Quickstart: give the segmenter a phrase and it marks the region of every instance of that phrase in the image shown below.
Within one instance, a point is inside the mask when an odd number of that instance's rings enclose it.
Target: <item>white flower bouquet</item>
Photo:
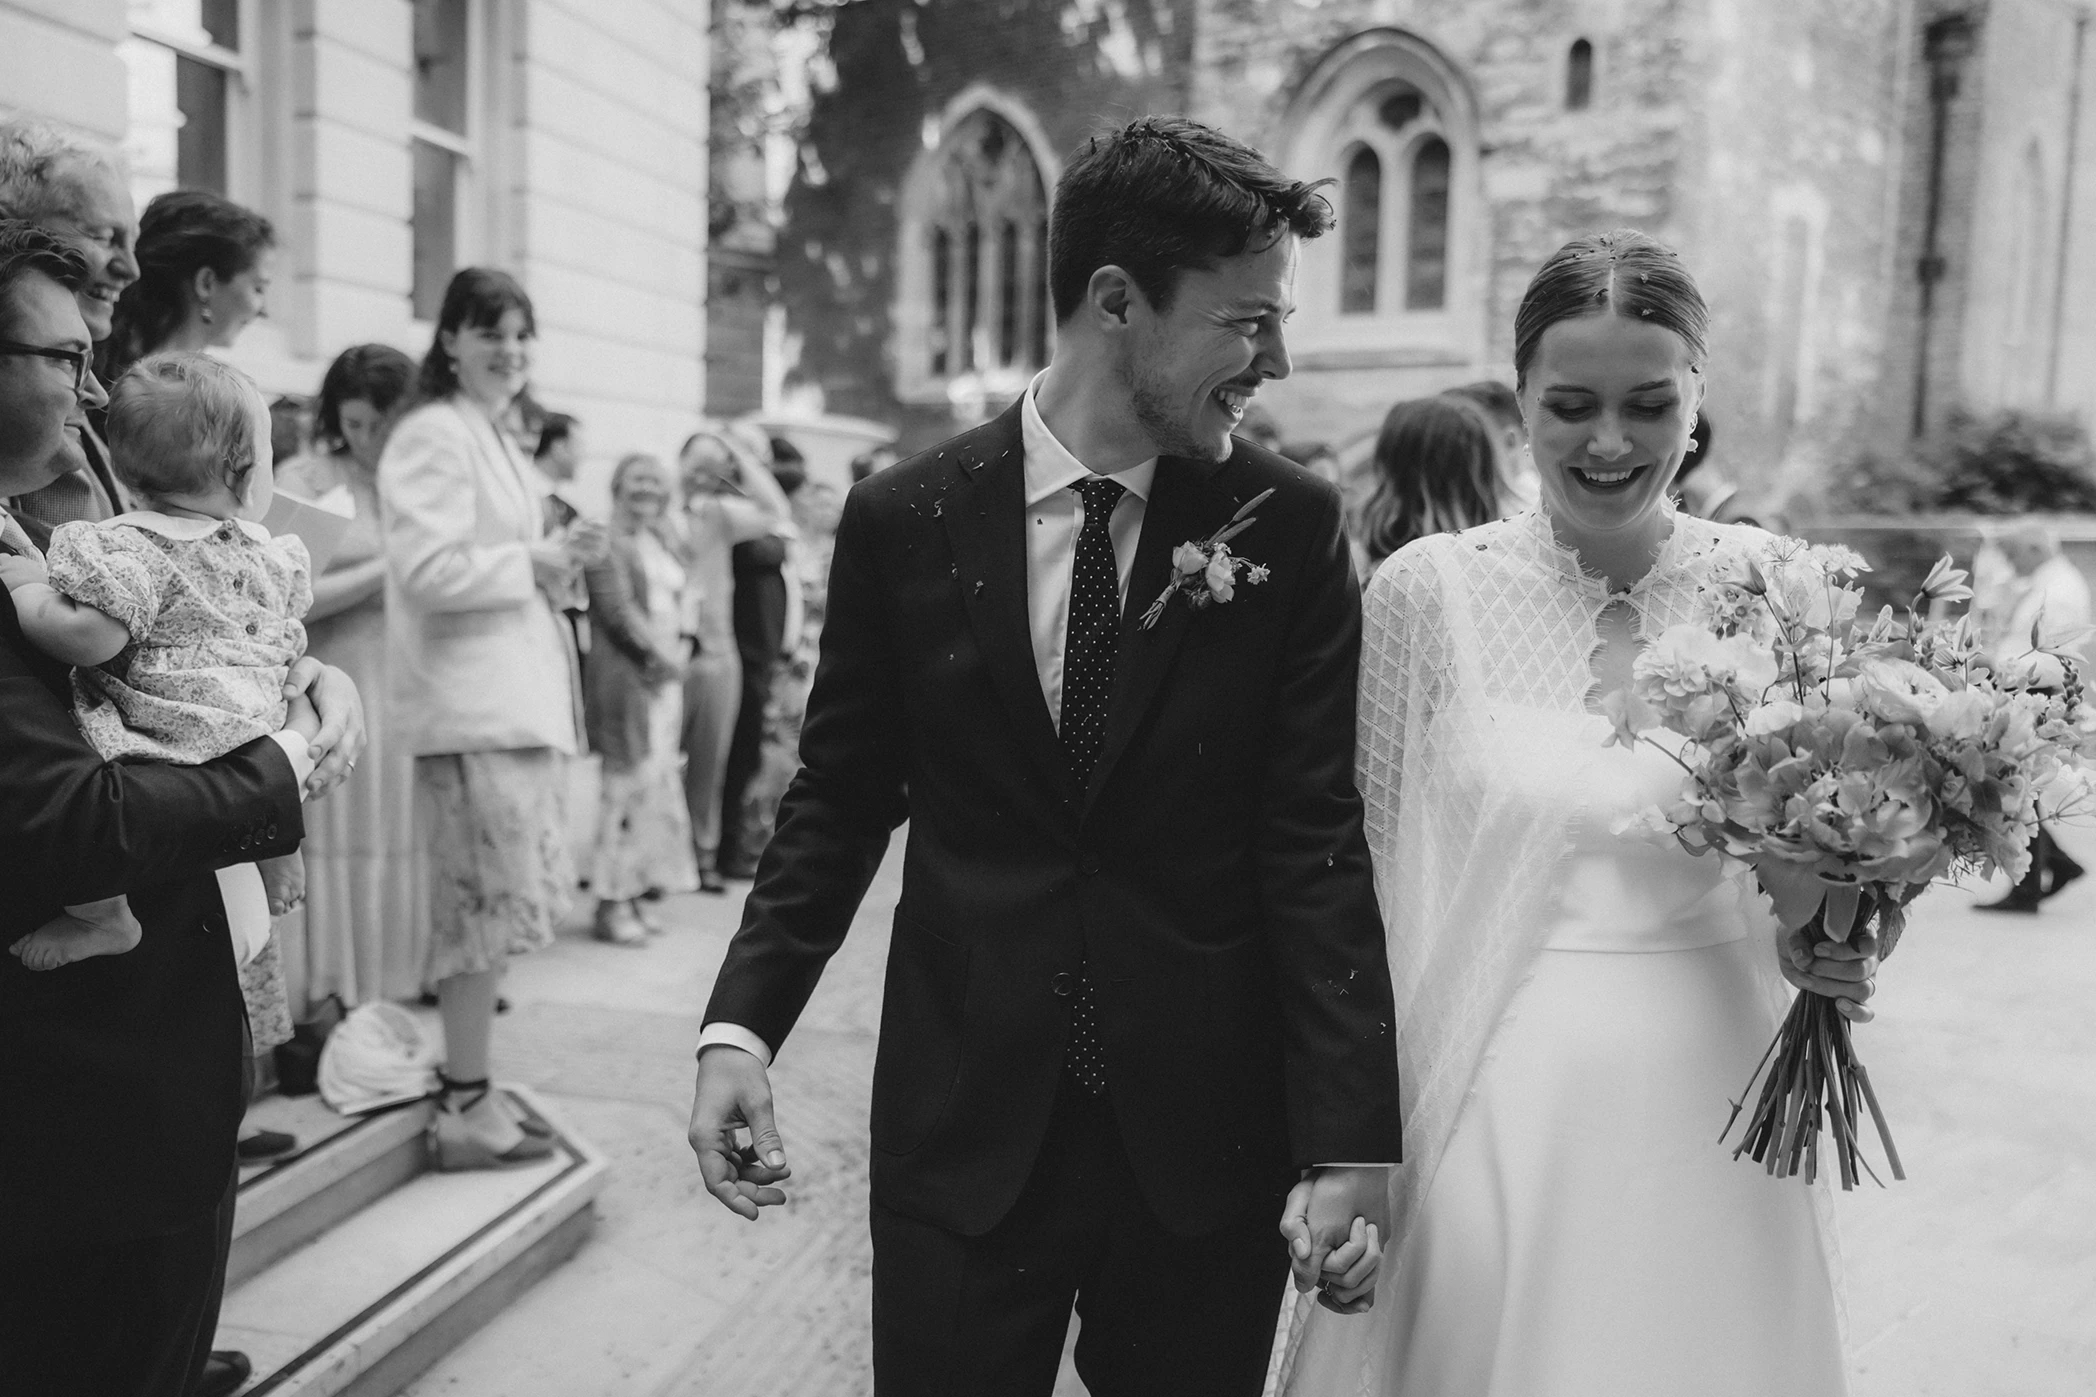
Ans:
[[[1968,618],[1937,620],[1930,614],[1972,597],[1964,573],[1942,558],[1903,617],[1888,607],[1873,619],[1860,618],[1862,557],[1847,549],[1777,539],[1706,589],[1697,623],[1669,628],[1635,662],[1632,689],[1609,704],[1618,742],[1650,741],[1679,760],[1686,774],[1678,801],[1639,819],[1641,832],[1753,864],[1779,901],[1802,883],[1821,897],[1804,933],[1815,941],[1873,933],[1884,957],[1897,945],[1908,904],[1933,882],[1951,873],[2023,875],[2039,820],[2086,809],[2096,748],[2096,718],[2076,659],[2044,648],[2000,662],[1984,651]],[[1905,1178],[1884,1117],[1835,1000],[1802,991],[1747,1088],[1762,1082],[1737,1149],[1779,1176],[1817,1177],[1822,1130],[1828,1131],[1843,1188],[1872,1171],[1859,1150],[1860,1114],[1868,1110],[1895,1178]],[[1653,742],[1654,727],[1674,734],[1679,746]],[[1735,1102],[1725,1136],[1747,1105]]]

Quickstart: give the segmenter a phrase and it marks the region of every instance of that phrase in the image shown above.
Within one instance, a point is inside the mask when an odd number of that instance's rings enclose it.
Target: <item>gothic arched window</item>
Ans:
[[[1567,57],[1565,106],[1568,110],[1579,111],[1589,107],[1592,96],[1593,66],[1593,45],[1582,37],[1572,44]]]
[[[1347,314],[1374,313],[1380,257],[1382,180],[1381,160],[1374,150],[1364,145],[1358,147],[1345,166],[1340,224],[1342,244],[1341,311]]]
[[[973,378],[992,391],[1013,390],[1046,362],[1052,319],[1048,301],[1046,257],[1047,189],[1029,145],[1012,123],[996,112],[980,106],[955,122],[906,187],[901,304],[898,315],[903,390],[918,396],[945,391],[948,383]]]
[[[1417,36],[1393,27],[1355,33],[1320,58],[1290,101],[1281,140],[1282,168],[1334,182],[1327,192],[1338,213],[1335,234],[1303,244],[1297,289],[1300,327],[1291,340],[1297,361],[1307,368],[1374,368],[1479,363],[1485,344],[1485,236],[1477,103],[1468,79],[1444,54]]]

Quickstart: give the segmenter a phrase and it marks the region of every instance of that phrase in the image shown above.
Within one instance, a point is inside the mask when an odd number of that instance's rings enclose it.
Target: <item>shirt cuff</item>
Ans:
[[[306,739],[297,732],[286,728],[267,735],[280,746],[292,768],[296,783],[302,798],[308,781],[316,766]]]
[[[715,1022],[706,1025],[702,1030],[698,1044],[698,1052],[703,1053],[708,1047],[723,1046],[740,1048],[752,1054],[768,1069],[772,1059],[771,1049],[758,1035],[743,1026],[726,1022]]]
[[[1394,1162],[1329,1162],[1311,1166],[1317,1168],[1389,1168],[1396,1167]]]

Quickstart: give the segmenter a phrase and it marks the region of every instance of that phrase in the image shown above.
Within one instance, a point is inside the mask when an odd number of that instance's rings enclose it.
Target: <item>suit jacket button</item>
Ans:
[[[1082,856],[1079,866],[1082,873],[1088,876],[1095,875],[1100,871],[1100,864],[1096,855],[1087,853]]]
[[[1076,985],[1076,978],[1071,972],[1059,972],[1050,980],[1050,986],[1054,994],[1061,997],[1068,997],[1074,992]]]

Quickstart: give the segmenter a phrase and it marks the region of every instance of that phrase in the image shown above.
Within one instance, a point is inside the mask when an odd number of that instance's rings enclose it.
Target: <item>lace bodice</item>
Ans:
[[[1567,725],[1598,724],[1589,709],[1601,613],[1615,600],[1632,606],[1641,642],[1693,617],[1699,590],[1731,558],[1766,539],[1762,531],[1671,514],[1671,534],[1644,578],[1617,597],[1556,540],[1547,515],[1536,510],[1459,534],[1423,538],[1386,561],[1367,589],[1360,693],[1358,775],[1394,977],[1409,1168],[1398,1172],[1394,1236],[1401,1238],[1411,1199],[1423,1195],[1495,1023],[1548,936],[1575,830],[1572,804],[1539,796],[1538,776],[1575,760]]]

